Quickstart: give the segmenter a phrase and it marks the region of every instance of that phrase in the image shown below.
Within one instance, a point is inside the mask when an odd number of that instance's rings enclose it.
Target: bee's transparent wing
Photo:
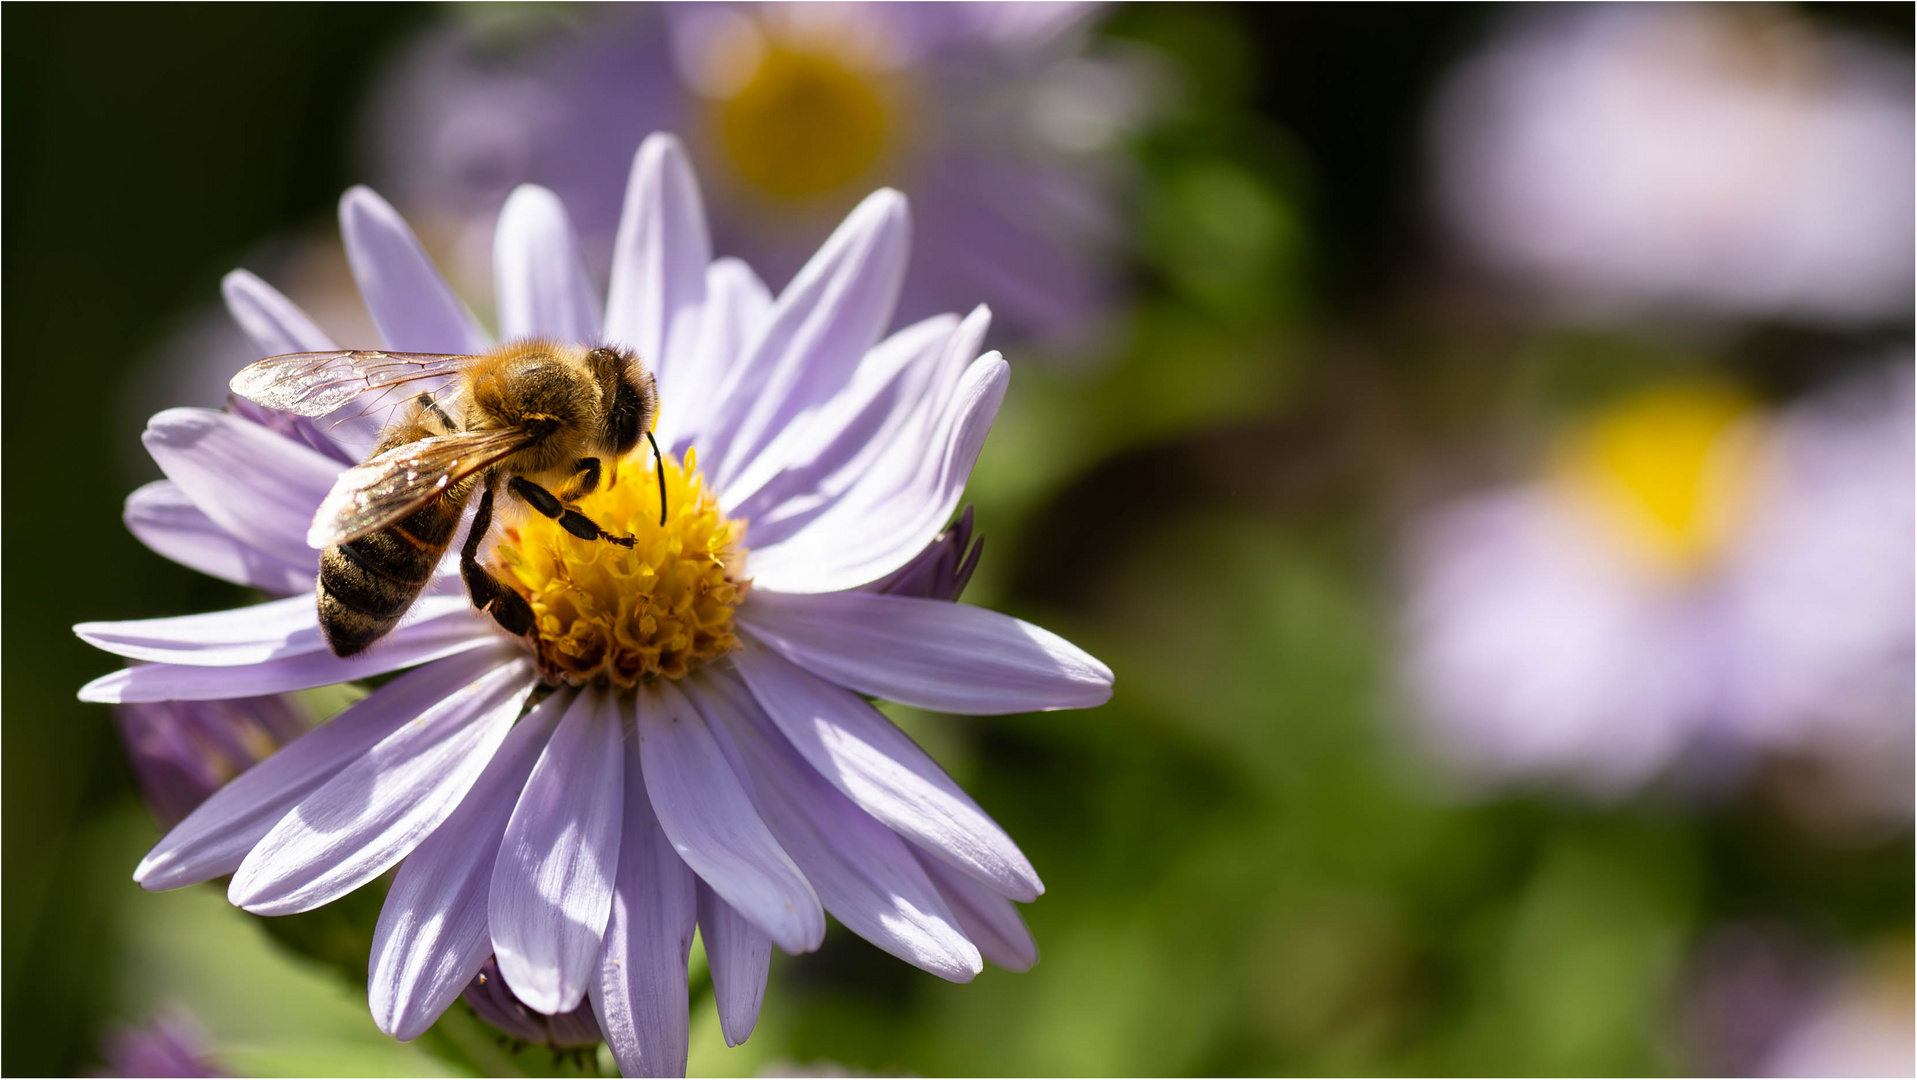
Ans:
[[[510,456],[533,441],[527,434],[514,428],[436,436],[398,446],[342,473],[317,512],[307,537],[310,547],[323,548],[347,542],[399,522],[453,486]]]
[[[284,354],[260,360],[244,368],[231,379],[230,388],[237,395],[267,407],[310,417],[326,416],[366,391],[377,391],[413,381],[446,377],[457,373],[475,358],[469,355],[366,351],[333,351]]]

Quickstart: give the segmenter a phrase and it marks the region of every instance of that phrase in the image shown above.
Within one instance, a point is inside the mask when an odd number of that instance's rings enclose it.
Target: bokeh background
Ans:
[[[110,712],[73,694],[114,662],[70,636],[72,622],[206,611],[247,597],[147,552],[119,524],[124,493],[158,474],[137,445],[145,415],[174,404],[213,404],[246,349],[217,306],[220,275],[242,265],[286,290],[343,342],[362,334],[331,211],[342,189],[366,181],[394,200],[484,318],[491,216],[514,183],[545,182],[567,199],[589,247],[608,238],[630,153],[648,130],[679,131],[698,159],[721,253],[748,256],[776,288],[863,190],[893,182],[913,198],[916,246],[901,318],[991,302],[1014,385],[968,492],[988,547],[967,597],[1059,630],[1115,669],[1117,697],[1101,710],[978,719],[894,713],[1024,846],[1049,888],[1026,912],[1043,957],[1035,969],[948,986],[836,929],[818,954],[777,958],[762,1022],[744,1048],[725,1050],[709,1002],[694,1001],[692,1071],[718,1074],[1909,1073],[1912,1066],[1912,6],[1897,3],[1700,9],[1159,5],[951,10],[312,5],[7,9],[4,44],[4,512],[3,1071],[24,1076],[128,1067],[130,1045],[159,1031],[229,1074],[575,1072],[595,1062],[495,1046],[463,1008],[412,1046],[379,1036],[363,1008],[364,955],[376,897],[281,921],[242,916],[213,887],[144,895],[129,873],[158,834]]]

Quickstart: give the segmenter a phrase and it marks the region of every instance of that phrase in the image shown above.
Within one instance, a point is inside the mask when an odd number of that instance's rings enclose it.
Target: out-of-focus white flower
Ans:
[[[1630,788],[1694,751],[1713,749],[1718,761],[1765,749],[1852,763],[1895,759],[1906,767],[1850,774],[1879,780],[1873,806],[1909,814],[1913,623],[1912,388],[1907,365],[1831,391],[1770,418],[1734,391],[1710,385],[1665,386],[1626,400],[1564,437],[1548,476],[1529,485],[1465,499],[1421,521],[1411,543],[1406,628],[1408,685],[1439,746],[1468,773],[1484,778],[1531,773],[1564,777],[1600,791]]]
[[[1624,5],[1559,9],[1513,28],[1458,71],[1438,99],[1431,133],[1440,208],[1448,226],[1477,259],[1515,279],[1534,283],[1572,309],[1691,308],[1734,314],[1842,321],[1896,315],[1910,306],[1913,257],[1913,113],[1911,64],[1864,40],[1822,33],[1779,11],[1751,6]]]

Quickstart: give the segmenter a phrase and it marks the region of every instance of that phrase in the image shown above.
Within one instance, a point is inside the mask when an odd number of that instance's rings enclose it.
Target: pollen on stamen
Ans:
[[[492,557],[497,575],[529,601],[536,619],[532,639],[542,674],[550,682],[629,688],[653,678],[678,679],[737,648],[732,616],[748,585],[737,573],[744,563],[743,522],[726,520],[698,471],[695,453],[688,449],[683,465],[669,457],[664,460],[668,517],[659,524],[659,487],[649,452],[636,452],[611,467],[599,490],[578,499],[577,507],[610,533],[636,538],[632,547],[572,536],[551,519],[527,512],[504,526]]]

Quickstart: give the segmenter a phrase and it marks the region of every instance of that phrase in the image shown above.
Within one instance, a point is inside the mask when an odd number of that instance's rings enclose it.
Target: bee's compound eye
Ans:
[[[616,451],[623,454],[635,446],[642,435],[646,419],[643,398],[627,379],[622,378],[617,385],[611,410],[608,417],[610,438]]]

